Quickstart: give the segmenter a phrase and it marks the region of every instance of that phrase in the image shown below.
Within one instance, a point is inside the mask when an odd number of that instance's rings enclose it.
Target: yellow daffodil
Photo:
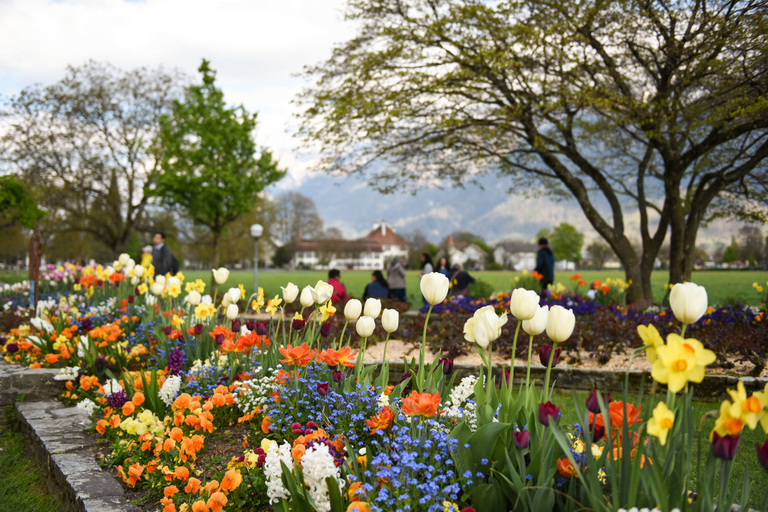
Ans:
[[[334,315],[336,311],[336,309],[332,304],[331,300],[328,300],[326,304],[321,305],[319,308],[321,315],[321,322],[325,322],[328,318]]]
[[[707,349],[697,340],[691,338],[685,339],[675,333],[668,335],[667,344],[656,348],[658,358],[653,362],[652,377],[659,383],[666,384],[671,391],[676,393],[683,389],[687,382],[701,383],[705,374],[705,366],[713,363],[716,359],[715,353]]]
[[[176,273],[174,277],[176,277],[180,282],[184,282],[185,278],[185,277],[181,271],[180,271]]]
[[[657,348],[663,346],[664,346],[664,341],[655,326],[651,325],[646,326],[644,325],[638,325],[637,330],[639,335],[644,343],[648,360],[652,364],[657,360]]]
[[[256,299],[251,303],[251,307],[256,313],[260,313],[262,306],[263,308],[265,303],[264,299],[264,295],[263,288],[259,287],[258,290]],[[245,291],[241,290],[241,296],[244,296],[244,292]],[[242,288],[242,285],[239,285],[239,288]]]
[[[185,322],[183,318],[181,318],[177,315],[173,315],[172,321],[172,325],[175,327],[179,327],[183,325]]]
[[[726,400],[721,403],[720,414],[710,435],[710,441],[712,438],[715,431],[721,436],[730,435],[737,435],[742,431],[744,424],[739,414],[735,416],[731,414],[733,404],[730,401]]]
[[[199,303],[195,308],[195,318],[198,319],[204,320],[214,315],[216,310],[215,306],[212,304]]]
[[[674,426],[674,413],[670,411],[664,402],[660,402],[653,411],[653,417],[648,421],[647,430],[650,435],[657,437],[662,445],[666,444],[667,437],[669,430]]]
[[[768,384],[766,384],[764,391],[759,391],[754,393],[753,397],[757,398],[763,409],[759,420],[765,432],[768,433]]]
[[[166,295],[171,297],[173,298],[177,298],[181,293],[181,288],[180,284],[178,284],[174,283],[167,286],[166,285],[165,291],[164,289]]]
[[[293,320],[303,320],[303,317],[300,312],[296,312],[293,318]]]
[[[147,293],[148,291],[148,287],[146,283],[141,283],[137,288],[140,295],[143,295]]]
[[[273,315],[277,313],[278,307],[282,302],[282,298],[280,298],[278,294],[273,299],[269,300],[265,309],[268,314]]]

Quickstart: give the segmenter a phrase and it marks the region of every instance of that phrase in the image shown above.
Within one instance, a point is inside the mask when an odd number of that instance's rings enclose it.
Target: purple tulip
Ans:
[[[514,432],[513,434],[514,442],[517,448],[521,450],[525,450],[529,447],[530,443],[530,435],[529,431],[525,430],[520,432]]]
[[[342,381],[344,376],[342,372],[337,370],[334,370],[332,376],[334,382],[338,383]]]
[[[173,330],[171,326],[167,326],[162,328],[162,332],[167,336],[169,336]]]
[[[735,435],[726,435],[721,437],[717,432],[713,432],[712,448],[714,457],[722,459],[722,460],[731,461],[735,456],[738,446],[740,440],[741,434]]]
[[[294,330],[299,330],[303,328],[306,322],[302,319],[294,319],[292,323],[292,326]]]
[[[330,322],[324,322],[321,326],[320,333],[323,337],[327,337],[330,334],[331,326]]]
[[[242,325],[240,320],[237,319],[232,321],[232,331],[238,333],[240,332]]]
[[[553,347],[545,344],[539,349],[539,353],[541,364],[546,367],[549,363],[549,360],[551,356]],[[555,349],[554,357],[552,361],[552,368],[556,368],[562,348]]]
[[[768,440],[766,440],[762,447],[756,442],[755,445],[757,450],[757,454],[758,460],[762,467],[768,472]]]
[[[549,400],[548,402],[539,405],[539,409],[538,418],[541,424],[545,426],[550,426],[550,418],[556,422],[559,417],[560,413],[560,408],[553,404]]]
[[[256,321],[254,320],[248,320],[245,322],[246,328],[250,331],[254,331],[256,327]]]
[[[107,362],[105,356],[101,355],[99,355],[95,360],[95,369],[98,371],[103,371],[105,370],[107,366]]]
[[[327,383],[318,383],[317,386],[317,392],[321,395],[326,396],[329,392],[329,383],[325,382]]]
[[[586,406],[589,411],[595,414],[597,414],[601,412],[598,399],[596,390],[594,388],[589,395],[586,400]],[[611,393],[603,393],[601,396],[604,404],[606,408],[611,400]]]
[[[220,346],[223,343],[224,339],[225,339],[223,334],[217,334],[214,339],[215,343]]]
[[[202,333],[203,329],[203,325],[201,324],[197,324],[195,325],[194,326],[194,331],[195,335],[199,335]]]
[[[452,372],[454,368],[454,360],[450,358],[441,358],[439,361],[442,366],[442,370],[444,375],[450,375]]]
[[[256,322],[256,330],[257,334],[261,336],[266,335],[268,331],[267,327],[266,322]]]
[[[127,300],[129,304],[133,304],[134,302],[135,296],[133,295],[129,295]]]

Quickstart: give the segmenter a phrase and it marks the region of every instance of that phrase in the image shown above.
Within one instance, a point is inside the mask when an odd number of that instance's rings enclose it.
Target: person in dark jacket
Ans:
[[[349,297],[344,284],[340,280],[340,271],[337,269],[331,269],[328,273],[328,283],[333,287],[334,291],[331,298],[332,304],[336,305],[341,304],[341,305],[345,304]]]
[[[455,295],[467,295],[469,285],[475,282],[475,279],[457,263],[453,266],[452,285],[452,290]]]
[[[550,247],[547,239],[543,237],[538,240],[537,264],[534,271],[542,275],[541,284],[541,296],[547,291],[549,285],[554,283],[554,271],[555,261],[554,254]]]
[[[375,270],[372,274],[370,283],[365,288],[363,296],[363,300],[370,298],[385,299],[389,297],[389,285],[383,274],[380,270]]]
[[[154,235],[153,241],[154,245],[152,252],[152,261],[155,271],[155,276],[164,275],[172,271],[173,257],[171,250],[165,243],[165,233],[158,231]]]

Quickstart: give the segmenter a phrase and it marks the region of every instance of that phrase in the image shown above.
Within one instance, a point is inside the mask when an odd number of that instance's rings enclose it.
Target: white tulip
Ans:
[[[313,295],[313,290],[311,286],[305,286],[302,290],[300,297],[300,302],[304,308],[312,306],[315,302]]]
[[[135,261],[131,258],[130,257],[128,261],[125,265],[126,268],[129,269],[133,269],[136,265]]]
[[[522,323],[522,329],[531,336],[535,336],[540,334],[546,330],[548,315],[548,306],[545,305],[537,308],[537,310],[533,318],[529,320],[524,320]]]
[[[168,286],[179,286],[181,285],[181,281],[177,278],[173,276],[169,276],[166,282],[167,287]]]
[[[212,269],[214,279],[216,283],[220,285],[225,283],[229,276],[229,270],[223,267],[222,267],[217,270],[216,269]]]
[[[450,286],[450,282],[446,276],[438,272],[433,272],[422,276],[420,283],[420,290],[429,304],[434,305],[442,303],[446,298]]]
[[[162,284],[161,285],[165,286],[166,282],[166,279],[164,275],[159,275],[155,278],[155,282],[158,283]]]
[[[312,293],[313,301],[317,304],[323,304],[327,302],[332,296],[334,292],[333,286],[321,280],[316,283],[315,287],[310,287],[311,295]]]
[[[561,306],[555,305],[549,311],[547,317],[546,333],[551,340],[557,343],[566,341],[572,335],[575,325],[575,316],[572,311]]]
[[[231,300],[229,293],[225,293],[222,298],[221,306],[225,309],[232,303]]]
[[[512,293],[510,299],[510,312],[519,320],[529,320],[533,318],[537,311],[540,299],[539,295],[534,291],[521,288],[516,288]]]
[[[212,304],[213,302],[213,300],[210,294],[207,294],[202,297],[201,302],[203,304]]]
[[[148,293],[145,297],[146,305],[149,306],[154,306],[156,303],[156,299],[154,295],[150,295]]]
[[[164,285],[163,285],[158,282],[156,282],[152,284],[150,288],[152,293],[155,295],[160,295],[162,294],[164,289]]]
[[[489,344],[500,336],[502,327],[507,323],[507,316],[505,312],[500,316],[496,315],[495,310],[493,306],[486,306],[475,311],[474,315],[465,322],[464,329],[465,339],[470,342],[476,343],[482,348],[486,348]]]
[[[118,260],[119,264],[126,267],[130,258],[129,254],[125,253],[123,253],[119,255]]]
[[[681,322],[687,324],[692,324],[697,322],[706,312],[708,308],[708,297],[705,287],[693,283],[679,283],[674,285],[670,294],[669,299],[670,306],[676,318]]]
[[[227,293],[227,295],[229,298],[231,303],[236,303],[240,300],[241,292],[239,288],[230,288]]]
[[[112,275],[115,271],[115,270],[113,266],[108,266],[107,268],[106,266],[105,272],[107,276],[108,277]]]
[[[286,303],[286,304],[291,303],[295,301],[299,293],[299,288],[293,283],[289,282],[285,288],[281,287],[283,299]]]
[[[382,326],[386,332],[391,333],[397,330],[399,325],[399,311],[392,309],[384,309],[383,311],[381,320]]]
[[[191,306],[195,306],[199,304],[202,298],[200,293],[195,290],[193,290],[188,294],[187,299],[187,303]]]
[[[230,304],[226,309],[226,317],[230,320],[236,320],[239,314],[239,309],[237,305],[235,304]]]
[[[379,315],[382,309],[381,300],[373,298],[368,298],[365,303],[363,313],[364,315],[376,319]]]
[[[131,284],[134,286],[136,286],[140,284],[141,280],[140,278],[134,275],[131,279]]]
[[[145,269],[142,265],[138,265],[133,268],[134,276],[139,278],[143,276]]]
[[[353,321],[357,320],[360,316],[362,312],[362,303],[357,299],[350,299],[346,304],[344,310],[344,314],[345,318],[349,321]]]
[[[359,336],[364,337],[370,337],[375,329],[375,323],[373,318],[365,316],[362,316],[357,320],[356,325],[356,331]]]

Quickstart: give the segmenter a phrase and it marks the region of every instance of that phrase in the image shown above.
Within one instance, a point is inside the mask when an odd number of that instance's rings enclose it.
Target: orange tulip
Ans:
[[[438,411],[441,400],[440,394],[420,393],[414,390],[410,395],[402,400],[402,412],[409,416],[417,416],[432,417],[445,411]]]
[[[570,477],[577,476],[577,474],[575,469],[568,458],[560,458],[557,462],[557,467],[558,471],[562,476],[570,478]]]
[[[389,406],[386,406],[374,416],[366,421],[366,425],[370,430],[372,435],[381,430],[385,430],[392,426],[394,418],[394,413]]]
[[[357,352],[353,352],[350,346],[346,346],[338,351],[331,349],[318,353],[318,360],[330,366],[335,366],[342,365],[348,367],[355,367],[356,363]]]
[[[286,358],[279,361],[289,365],[301,367],[306,367],[313,359],[318,350],[309,350],[306,343],[304,343],[300,346],[294,347],[290,344],[288,344],[287,349],[282,347],[279,350],[282,355]]]
[[[221,482],[220,489],[223,491],[227,492],[231,491],[235,489],[242,483],[243,479],[240,473],[237,469],[233,468],[227,471]]]
[[[208,498],[207,504],[210,508],[212,512],[218,512],[228,503],[228,499],[224,493],[220,492],[215,492]]]
[[[612,430],[618,430],[624,427],[624,401],[614,401],[609,404],[609,414]],[[627,425],[631,426],[640,421],[641,406],[637,407],[629,402],[626,406],[627,412]],[[589,417],[590,423],[596,423],[597,426],[605,427],[605,422],[602,413],[598,414],[596,418],[594,414],[590,412]]]

